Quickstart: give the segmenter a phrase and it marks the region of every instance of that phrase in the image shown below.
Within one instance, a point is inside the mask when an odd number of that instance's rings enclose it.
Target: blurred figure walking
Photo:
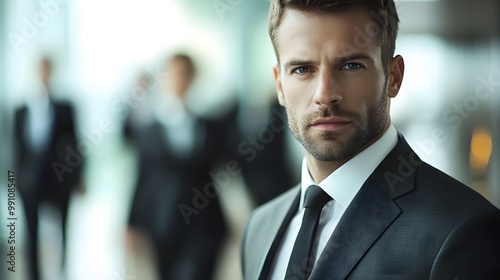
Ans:
[[[39,74],[41,86],[35,96],[29,100],[26,105],[17,110],[15,114],[15,130],[16,160],[18,175],[18,189],[23,201],[28,229],[28,246],[29,250],[28,265],[32,280],[40,280],[40,275],[38,257],[38,210],[41,203],[46,202],[53,204],[61,214],[62,228],[63,268],[65,261],[66,229],[66,221],[71,190],[76,187],[81,187],[81,174],[83,159],[77,152],[73,109],[71,105],[54,100],[52,96],[53,89],[50,85],[53,69],[51,59],[44,57],[40,60],[39,69]]]
[[[217,159],[220,142],[212,122],[193,115],[186,104],[186,95],[195,77],[195,67],[191,58],[183,54],[176,54],[165,63],[164,85],[159,101],[155,103],[155,121],[135,132],[139,155],[139,176],[132,204],[129,222],[129,235],[138,232],[149,238],[155,251],[161,279],[189,280],[212,279],[218,255],[226,234],[226,227],[218,197],[211,198],[203,209],[185,219],[186,213],[180,211],[179,207],[183,204],[191,205],[197,192],[204,192],[204,186],[212,182],[210,173]]]

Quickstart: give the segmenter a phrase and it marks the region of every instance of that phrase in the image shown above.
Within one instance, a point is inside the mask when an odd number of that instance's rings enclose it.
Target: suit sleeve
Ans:
[[[59,114],[56,116],[59,118],[58,123],[59,128],[56,136],[57,138],[57,143],[55,147],[57,156],[56,157],[59,161],[68,165],[68,158],[74,161],[71,166],[72,171],[64,174],[64,183],[71,187],[76,187],[80,183],[81,179],[84,162],[84,155],[79,152],[75,126],[75,112],[73,108],[70,104],[63,103],[63,104],[58,105]],[[70,148],[74,153],[72,154],[78,158],[73,158],[69,153]]]
[[[71,121],[70,122],[70,131],[72,141],[71,146],[76,150],[78,149],[77,134],[76,136],[75,110],[71,106],[69,116]],[[82,161],[75,169],[75,177],[73,187],[82,182],[82,172],[84,164],[84,157],[82,157]]]
[[[244,228],[244,231],[241,246],[241,265],[243,277],[244,280],[245,278],[245,267],[246,263],[245,260],[246,246],[246,242],[249,229],[250,222],[253,214],[255,212],[252,212],[247,219],[246,224]]]
[[[452,280],[457,279],[461,280],[470,279],[500,279],[500,211],[495,210],[477,214],[467,219],[454,228],[442,246],[434,263],[431,273],[431,279],[441,280],[448,279]]]

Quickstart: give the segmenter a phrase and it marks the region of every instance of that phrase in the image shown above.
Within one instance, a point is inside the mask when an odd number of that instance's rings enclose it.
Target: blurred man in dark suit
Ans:
[[[500,211],[488,201],[473,190],[420,160],[391,122],[389,111],[391,98],[397,97],[402,83],[405,65],[402,57],[394,54],[399,21],[394,0],[271,0],[269,30],[278,60],[274,73],[280,104],[286,108],[290,129],[306,150],[302,168],[301,184],[255,210],[248,221],[243,242],[243,266],[245,279],[381,279],[500,279]]]
[[[151,240],[156,256],[161,278],[165,280],[172,279],[187,280],[212,279],[219,252],[225,238],[226,226],[219,201],[218,195],[207,197],[204,192],[214,179],[210,174],[218,155],[220,140],[212,123],[191,113],[186,102],[186,95],[195,77],[195,67],[191,58],[183,54],[176,54],[165,62],[165,78],[160,100],[155,103],[155,121],[143,127],[135,129],[135,136],[139,157],[139,176],[132,204],[129,222],[129,235],[141,233]]]
[[[74,114],[73,109],[69,104],[61,103],[53,99],[51,94],[53,90],[50,85],[53,70],[51,60],[47,58],[42,58],[39,65],[39,73],[41,84],[39,90],[27,103],[27,104],[15,112],[15,138],[18,179],[18,189],[23,201],[28,229],[28,244],[29,252],[28,265],[32,280],[40,280],[38,256],[38,210],[41,202],[48,202],[56,206],[60,213],[62,221],[63,251],[63,266],[65,257],[66,231],[66,220],[71,190],[77,186],[81,187],[81,172],[83,159],[78,152],[75,134]]]
[[[228,160],[237,160],[241,168],[241,174],[253,202],[257,207],[288,190],[298,181],[298,176],[293,175],[289,158],[287,154],[286,115],[284,108],[279,105],[276,97],[268,104],[257,106],[249,106],[245,108],[244,104],[232,103],[229,110],[216,119],[215,123],[221,137],[221,154]],[[273,170],[273,176],[263,176],[268,170]]]
[[[298,176],[294,176],[290,167],[291,165],[287,156],[286,129],[287,124],[286,119],[286,114],[284,108],[279,104],[276,98],[265,107],[267,118],[264,126],[254,133],[241,138],[238,142],[231,145],[237,149],[235,158],[239,158],[241,163],[243,177],[248,188],[249,192],[257,206],[261,205],[288,190],[297,182]],[[258,111],[252,111],[246,117],[251,120],[254,114],[263,114]],[[272,175],[265,173],[272,169]]]

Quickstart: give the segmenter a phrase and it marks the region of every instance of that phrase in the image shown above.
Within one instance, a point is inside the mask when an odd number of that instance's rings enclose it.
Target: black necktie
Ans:
[[[322,208],[329,201],[333,199],[319,187],[312,185],[306,191],[304,204],[305,210],[301,226],[296,240],[291,255],[288,265],[285,279],[307,279],[311,272],[314,264],[314,259],[311,259],[311,254],[313,242],[315,238],[317,228]]]

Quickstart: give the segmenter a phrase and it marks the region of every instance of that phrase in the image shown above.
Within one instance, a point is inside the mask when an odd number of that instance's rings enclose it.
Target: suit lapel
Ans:
[[[380,164],[376,169],[371,176],[382,190],[392,199],[394,199],[407,193],[414,189],[415,175],[416,168],[422,164],[423,162],[410,147],[402,135],[398,133],[398,143],[396,146]]]
[[[421,162],[400,134],[398,144],[386,157],[363,185],[343,215],[314,268],[310,279],[345,279],[358,262],[398,216],[401,211],[393,199],[412,191],[414,186],[415,167]]]
[[[297,194],[289,207],[287,212],[276,213],[274,220],[283,222],[281,224],[277,223],[274,224],[280,227],[276,227],[269,230],[269,236],[274,239],[269,239],[267,244],[265,248],[269,248],[268,252],[262,264],[262,268],[258,280],[264,280],[269,278],[270,269],[274,260],[276,252],[279,247],[281,243],[282,238],[290,222],[296,213],[299,206],[300,198],[300,187]]]
[[[345,279],[348,274],[365,253],[377,239],[394,220],[399,215],[400,210],[392,200],[375,185],[374,181],[369,179],[360,190],[342,217],[319,258],[310,279]]]

